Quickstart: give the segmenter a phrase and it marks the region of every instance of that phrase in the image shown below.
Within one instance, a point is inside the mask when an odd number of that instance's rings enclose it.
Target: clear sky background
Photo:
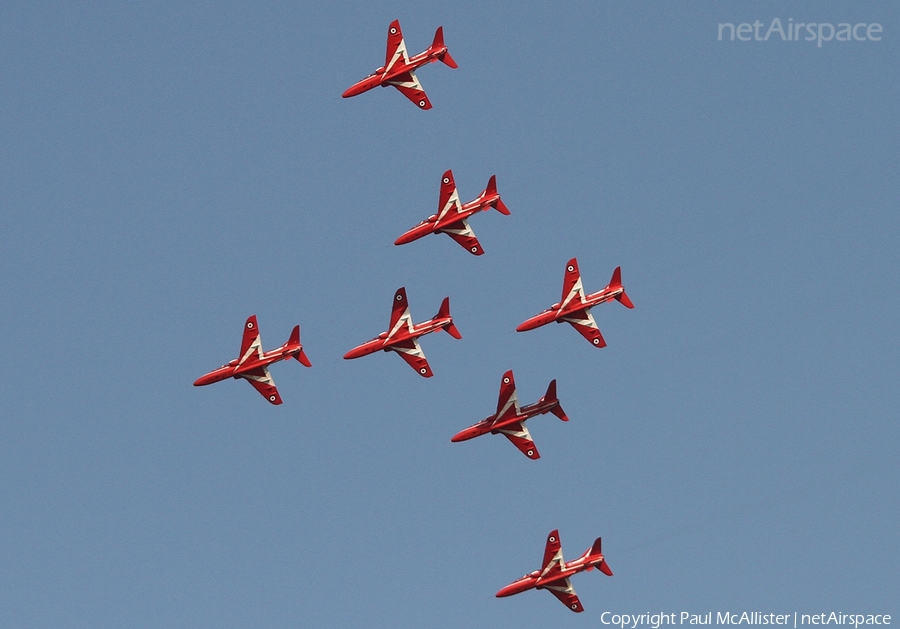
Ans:
[[[599,627],[602,612],[827,612],[899,614],[900,366],[899,4],[887,2],[547,2],[321,3],[7,3],[0,11],[0,318],[7,342],[0,369],[0,627]],[[515,325],[558,300],[566,261],[577,255],[587,291],[600,290],[618,264],[635,310],[608,303],[593,310],[609,346],[598,351],[566,325],[516,334]],[[343,361],[344,352],[387,328],[392,291],[405,285],[416,322],[429,318],[447,294],[462,340],[435,333],[421,342],[436,376],[424,380],[393,354]],[[391,88],[341,100],[342,91],[383,63],[387,24],[398,17],[411,54],[426,49],[440,24],[459,70],[431,64],[417,73],[435,108],[423,113]],[[266,350],[283,343],[297,322],[313,368],[279,362],[271,370],[285,403],[273,408],[244,381],[194,388],[193,380],[237,355],[243,322],[256,313]],[[474,258],[444,235],[395,248],[394,238],[436,210],[440,175],[452,167],[463,200],[473,199],[494,173],[511,216],[489,211],[470,221],[487,254]],[[494,412],[500,375],[513,368],[523,404],[535,401],[555,377],[568,425],[547,414],[528,423],[543,458],[531,462],[499,435],[451,445],[451,435]],[[546,534],[559,527],[565,555],[574,559],[600,535],[614,578],[587,572],[572,579],[587,611],[572,615],[545,591],[496,600],[495,591],[540,564]],[[880,42],[719,42],[717,23],[880,22]]]

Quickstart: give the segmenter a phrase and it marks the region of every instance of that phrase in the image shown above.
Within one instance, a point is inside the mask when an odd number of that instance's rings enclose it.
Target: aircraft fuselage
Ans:
[[[533,404],[520,407],[518,414],[498,422],[495,415],[490,416],[476,424],[459,432],[451,438],[451,442],[460,442],[490,433],[497,434],[503,428],[526,420],[537,415],[548,413],[560,403],[557,399],[550,401],[540,401]]]
[[[466,203],[461,206],[459,211],[448,212],[441,222],[436,214],[432,215],[397,238],[394,244],[401,245],[414,241],[467,218],[477,213],[491,208],[493,203],[500,199],[500,195],[496,193],[490,194],[482,193],[478,198]]]
[[[564,306],[559,301],[546,310],[528,319],[517,327],[517,331],[527,331],[547,324],[552,322],[563,323],[565,317],[582,310],[589,310],[593,307],[616,298],[625,291],[623,287],[607,287],[597,292],[585,296],[584,301],[574,299]]]
[[[436,317],[432,319],[412,326],[412,330],[403,329],[388,340],[387,332],[382,333],[377,337],[350,350],[344,355],[344,359],[352,359],[368,355],[381,350],[386,351],[391,351],[391,346],[411,339],[415,339],[445,327],[452,322],[452,317]]]
[[[349,98],[365,92],[379,86],[387,87],[390,81],[395,80],[404,73],[414,71],[420,67],[437,61],[439,57],[447,52],[447,46],[431,48],[409,58],[409,63],[398,60],[388,73],[383,65],[370,75],[354,84],[342,94],[342,98]]]
[[[568,563],[560,570],[547,577],[542,577],[540,571],[534,571],[520,578],[506,586],[496,593],[495,597],[506,597],[532,589],[542,589],[547,586],[564,580],[573,575],[586,570],[591,570],[598,563],[603,560],[603,556],[587,554]]]
[[[251,356],[241,364],[238,359],[234,359],[225,365],[199,378],[194,382],[194,386],[203,386],[231,378],[240,378],[242,375],[277,362],[291,358],[296,351],[283,347],[264,353],[261,357]]]

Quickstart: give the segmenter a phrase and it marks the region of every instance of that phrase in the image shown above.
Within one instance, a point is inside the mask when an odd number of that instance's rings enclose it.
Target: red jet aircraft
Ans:
[[[597,325],[590,312],[590,308],[614,298],[628,308],[634,308],[633,304],[625,292],[621,282],[621,267],[616,268],[608,285],[596,293],[585,295],[576,258],[572,258],[567,264],[562,293],[562,300],[541,313],[530,318],[515,328],[519,332],[533,329],[554,321],[558,323],[567,322],[596,347],[605,347],[606,343],[601,334]]]
[[[371,354],[379,350],[396,352],[413,368],[424,377],[432,377],[433,373],[418,342],[419,337],[441,329],[445,330],[456,339],[462,338],[452,319],[449,309],[449,296],[444,299],[437,314],[430,320],[417,324],[413,324],[408,304],[405,288],[401,287],[395,292],[392,308],[389,330],[380,334],[375,338],[352,349],[344,355],[344,359],[352,359]]]
[[[288,341],[277,349],[263,353],[256,315],[251,315],[245,323],[239,359],[237,358],[196,380],[193,386],[205,386],[231,377],[245,379],[271,403],[275,405],[283,404],[268,370],[268,365],[283,360],[294,358],[307,367],[311,367],[311,363],[306,355],[300,342],[299,324],[294,327]]]
[[[608,576],[613,575],[601,551],[601,538],[597,538],[592,546],[579,558],[567,563],[563,558],[559,539],[558,530],[554,530],[548,536],[541,570],[534,571],[525,575],[496,593],[496,597],[507,597],[531,589],[546,589],[574,612],[582,612],[584,609],[569,580],[570,576],[582,571],[589,571],[595,567]]]
[[[524,421],[537,415],[551,412],[563,421],[569,421],[556,396],[556,379],[552,380],[545,395],[535,403],[519,408],[514,379],[512,370],[508,370],[502,377],[496,414],[458,433],[450,439],[454,442],[465,441],[488,433],[504,435],[522,452],[529,458],[535,460],[540,457]]]
[[[353,85],[344,92],[342,97],[347,98],[360,94],[378,86],[385,87],[389,85],[395,87],[405,96],[423,110],[433,108],[413,71],[422,66],[439,60],[453,69],[458,67],[444,43],[442,27],[438,27],[432,44],[426,51],[409,58],[398,19],[389,25],[385,65],[379,68],[372,74]]]
[[[459,195],[453,177],[452,171],[448,170],[443,174],[439,200],[438,213],[429,217],[399,237],[394,244],[399,246],[433,233],[445,233],[474,255],[482,255],[484,251],[466,219],[476,213],[492,208],[505,215],[510,215],[509,210],[502,201],[496,187],[496,177],[492,174],[485,190],[475,199],[464,204],[460,204]]]

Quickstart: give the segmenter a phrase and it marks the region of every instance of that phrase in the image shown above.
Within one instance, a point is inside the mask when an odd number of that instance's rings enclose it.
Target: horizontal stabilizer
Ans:
[[[563,421],[569,421],[569,419],[559,403],[558,402],[556,406],[552,408],[550,412],[556,416]]]
[[[549,411],[563,421],[570,421],[558,401],[556,390],[556,381],[554,378],[548,386],[548,388],[543,398],[543,402],[554,402],[557,404],[549,410]]]
[[[296,325],[292,331],[286,346],[289,351],[294,352],[293,357],[306,367],[312,367],[311,363],[306,355],[300,342],[300,334],[299,325]]]
[[[554,406],[548,410],[563,421],[570,421],[558,401],[556,389],[556,381],[555,379],[551,381],[545,394],[541,401],[555,403],[555,406]]]
[[[598,556],[602,557],[601,542],[601,538],[598,537],[587,554],[590,556]],[[595,566],[602,572],[608,576],[613,576],[613,574],[605,559],[601,559],[599,563],[592,564]]]
[[[431,48],[433,49],[446,48],[443,38],[443,33],[442,26],[437,28]],[[450,57],[449,51],[445,50],[445,52],[438,56],[438,59],[450,67],[455,69],[459,66],[451,56]]]
[[[624,290],[620,294],[615,297],[615,299],[628,308],[634,308],[634,305]]]
[[[624,290],[614,298],[628,308],[634,308],[634,306],[630,299],[625,292],[622,283],[621,276],[621,267],[616,267],[610,280],[609,287],[613,289],[620,288]]]
[[[491,203],[491,207],[492,207],[502,214],[509,216],[510,212],[498,195],[497,199]],[[498,194],[496,183],[496,176],[492,175],[490,178],[484,193],[487,196]]]
[[[443,328],[446,331],[452,336],[457,339],[461,339],[462,338],[461,334],[453,323],[452,318],[450,314],[449,297],[445,297],[434,319],[445,318],[451,318],[450,322],[446,324]]]
[[[438,57],[440,61],[441,61],[450,67],[454,69],[458,68],[458,65],[449,53],[449,50]]]
[[[311,367],[312,366],[310,361],[305,353],[305,351],[301,348],[299,352],[294,356],[300,363],[307,367]]]

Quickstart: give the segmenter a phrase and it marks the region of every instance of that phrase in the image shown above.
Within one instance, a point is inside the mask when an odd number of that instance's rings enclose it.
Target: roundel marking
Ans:
[[[427,373],[427,369],[423,367],[419,370],[421,374],[425,374]]]
[[[534,453],[534,451],[533,450],[529,450],[528,449],[527,454],[529,457],[533,455]]]
[[[595,338],[592,341],[593,344],[595,345],[599,345],[599,339]]]
[[[397,294],[396,296],[396,300],[398,301],[402,300],[402,296],[401,294]]]
[[[450,179],[448,177],[444,177],[443,179],[443,183],[446,184],[450,182]]]
[[[574,266],[572,265],[568,265],[567,267],[567,271],[570,272],[574,271]]]
[[[556,540],[555,536],[550,536],[548,540],[548,541],[553,542],[557,541]]]
[[[271,395],[269,398],[269,400],[273,402],[277,399],[275,395]]]
[[[391,34],[396,34],[397,30],[396,28],[391,28],[390,30]]]
[[[571,606],[572,609],[577,609],[577,604],[573,603]]]
[[[471,250],[473,253],[477,253],[478,249],[478,247],[477,246],[473,246],[471,249]]]
[[[246,326],[248,329],[252,329],[254,326],[255,325],[251,322],[248,322],[246,325]]]
[[[506,384],[508,384],[510,380],[508,379],[510,378],[507,377],[503,378],[503,382]]]
[[[420,100],[418,104],[419,104],[420,107],[425,107],[426,103],[426,101],[424,100]]]

